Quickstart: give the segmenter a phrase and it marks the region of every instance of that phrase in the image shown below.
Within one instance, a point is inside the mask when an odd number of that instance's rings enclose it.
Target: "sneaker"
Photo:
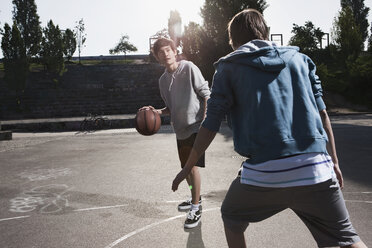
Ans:
[[[190,210],[185,221],[184,227],[188,229],[196,227],[200,221],[201,215],[201,210],[199,209],[196,211],[194,211]]]
[[[192,203],[192,199],[190,197],[190,199],[183,202],[178,205],[178,210],[181,211],[189,210],[191,207]],[[200,195],[199,204],[201,204],[202,200],[201,201],[201,197]]]

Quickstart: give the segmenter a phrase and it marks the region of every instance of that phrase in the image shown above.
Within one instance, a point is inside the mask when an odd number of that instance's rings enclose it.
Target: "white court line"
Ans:
[[[176,203],[184,201],[182,200],[173,200],[169,201],[166,201],[166,203]]]
[[[372,194],[372,192],[343,192],[345,195],[345,193],[352,194]]]
[[[116,208],[126,206],[128,206],[128,204],[123,204],[125,205],[118,205],[110,206],[96,207],[81,209],[77,209],[72,211],[78,212],[79,211],[83,211],[98,210],[103,209]]]
[[[151,224],[136,230],[122,237],[105,247],[106,248],[111,248],[122,242],[127,239],[141,232],[149,229],[155,226],[171,221],[176,219],[185,217],[185,214],[181,214],[183,215],[179,215],[162,220]],[[217,207],[215,208],[208,209],[201,211],[203,212],[207,212],[217,210],[221,209],[219,208],[221,207]]]
[[[29,215],[27,216],[21,216],[9,218],[0,219],[0,222],[3,221],[11,220],[25,218],[31,217]]]
[[[345,202],[350,202],[361,203],[365,203],[372,204],[372,201],[368,201],[356,200],[345,200]]]

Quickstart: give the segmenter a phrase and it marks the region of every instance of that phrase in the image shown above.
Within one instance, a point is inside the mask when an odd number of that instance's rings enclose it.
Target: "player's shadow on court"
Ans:
[[[190,229],[185,229],[184,228],[185,232],[189,233],[189,234],[186,247],[189,248],[205,248],[205,246],[202,238],[202,234],[201,230],[202,222],[200,222],[198,226],[194,228]]]

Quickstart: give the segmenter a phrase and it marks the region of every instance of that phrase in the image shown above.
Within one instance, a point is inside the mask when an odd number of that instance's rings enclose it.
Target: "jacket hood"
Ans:
[[[292,58],[299,51],[298,47],[291,46],[285,47],[277,47],[273,42],[261,40],[253,40],[241,46],[236,50],[232,52],[224,57],[220,58],[215,64],[215,66],[222,62],[232,63],[237,64],[245,65],[257,68],[264,71],[273,72],[277,72],[281,71]]]

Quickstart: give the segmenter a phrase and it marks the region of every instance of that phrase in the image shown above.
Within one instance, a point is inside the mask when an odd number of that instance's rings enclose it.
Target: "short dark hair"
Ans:
[[[257,39],[264,40],[268,40],[269,33],[269,29],[267,26],[262,14],[258,11],[254,9],[245,9],[234,16],[231,20],[228,25],[229,40],[229,44],[234,48],[236,48],[252,40]]]
[[[174,42],[173,41],[173,40],[166,38],[160,38],[155,41],[155,42],[152,49],[153,54],[157,59],[157,55],[161,47],[168,46],[170,46],[172,50],[176,51],[176,47]]]

